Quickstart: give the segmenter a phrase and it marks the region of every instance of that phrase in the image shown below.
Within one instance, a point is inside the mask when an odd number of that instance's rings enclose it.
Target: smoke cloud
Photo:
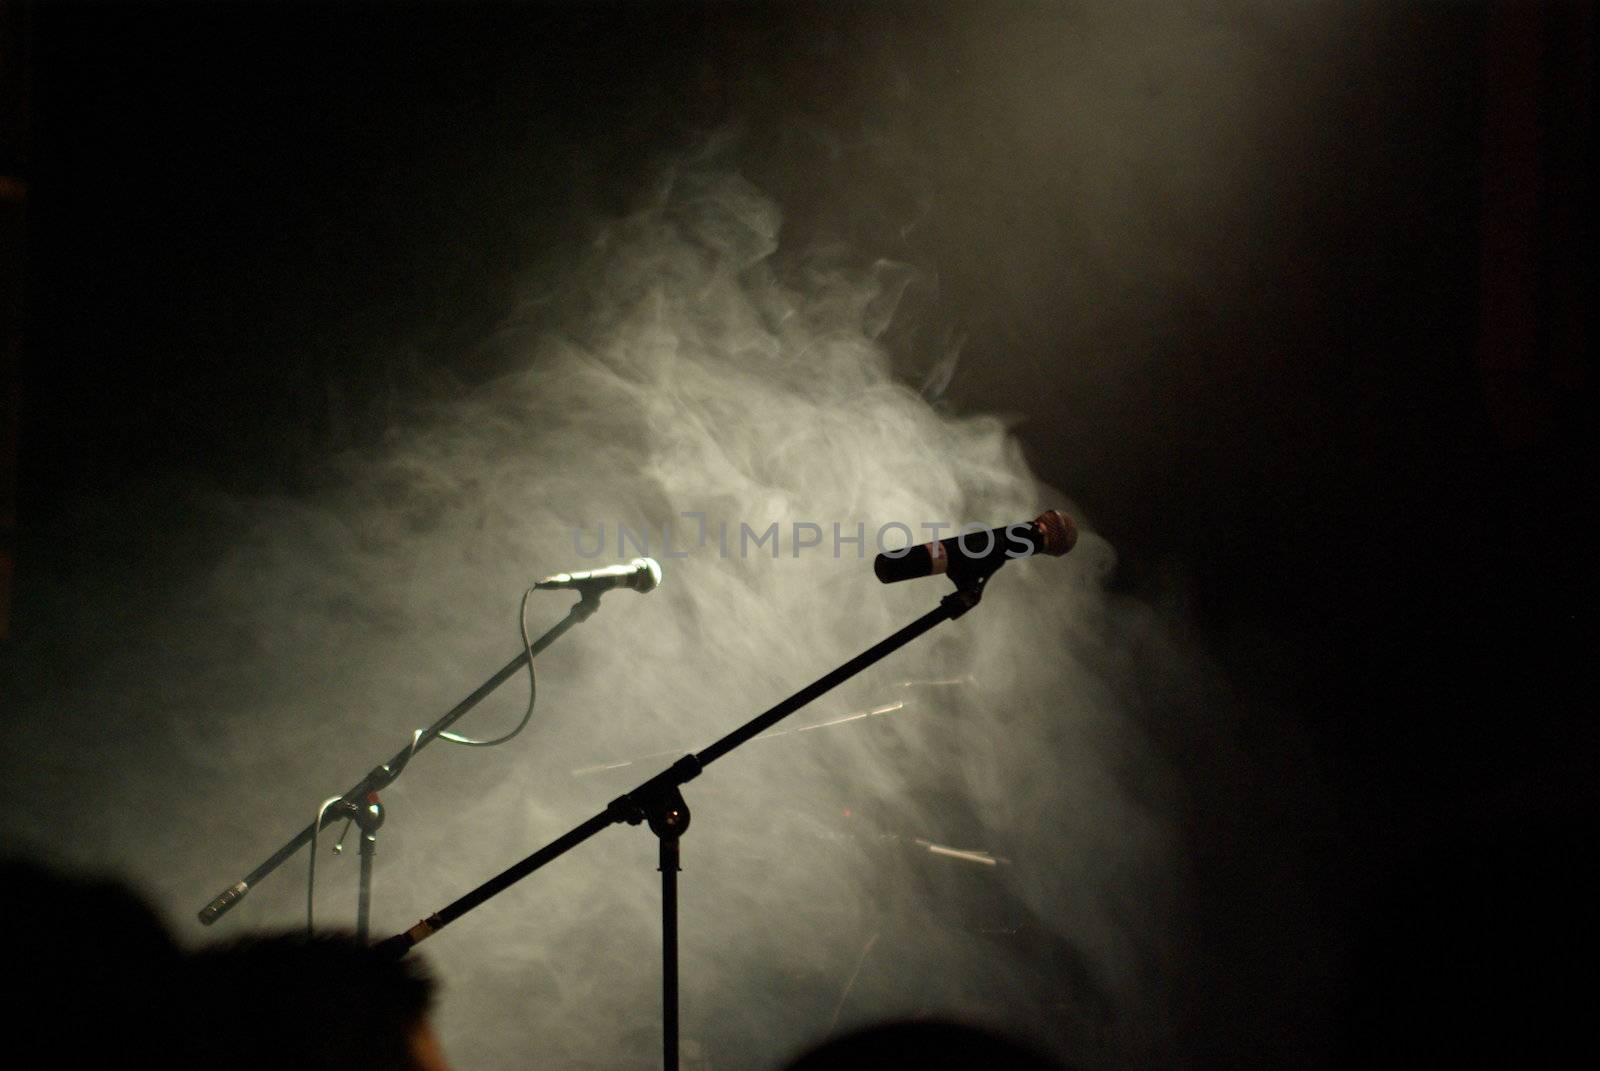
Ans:
[[[26,735],[5,750],[7,840],[130,875],[190,941],[304,921],[305,853],[266,880],[214,930],[201,930],[192,913],[308,821],[316,810],[515,654],[517,600],[535,575],[602,563],[578,558],[573,533],[673,532],[663,585],[648,597],[622,591],[538,660],[539,703],[529,730],[490,751],[435,744],[388,791],[376,873],[374,936],[397,932],[577,823],[685,750],[697,749],[932,606],[948,587],[937,579],[882,588],[871,577],[872,534],[886,521],[1010,523],[1074,503],[1034,477],[1001,419],[945,414],[899,375],[884,339],[914,269],[841,251],[785,248],[780,207],[711,150],[665,167],[636,206],[600,222],[558,275],[534,280],[495,341],[508,371],[486,384],[450,389],[396,422],[382,443],[326,459],[305,494],[245,499],[186,487],[134,488],[118,503],[85,509],[78,530],[111,546],[132,510],[162,538],[130,537],[116,576],[61,576],[59,638],[35,643],[7,701]],[[1114,550],[1078,515],[1084,534],[1071,556],[1008,563],[978,608],[789,720],[791,730],[874,710],[874,715],[750,743],[685,788],[694,821],[683,842],[682,951],[686,1051],[719,1067],[772,1067],[831,1030],[890,1015],[949,1014],[1028,1034],[1088,1065],[1161,1060],[1171,1040],[1161,982],[1182,956],[1183,886],[1170,778],[1135,717],[1153,612],[1107,595]],[[446,983],[438,1024],[447,1049],[462,1068],[655,1066],[659,1044],[659,906],[654,839],[642,829],[616,828],[554,863],[420,947]],[[318,863],[318,924],[352,925],[356,861],[327,855]],[[514,724],[527,697],[519,676],[456,727],[486,737]],[[717,523],[783,532],[779,551],[719,552]],[[560,618],[569,596],[540,592],[529,609],[534,634]],[[797,522],[819,525],[823,544],[797,553],[789,536]],[[869,541],[834,554],[832,524]],[[941,383],[953,373],[943,351],[923,370]],[[699,546],[689,513],[707,517],[714,536]]]

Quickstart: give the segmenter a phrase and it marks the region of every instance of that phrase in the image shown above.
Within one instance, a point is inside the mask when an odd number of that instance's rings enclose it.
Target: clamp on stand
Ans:
[[[360,863],[358,891],[357,935],[362,944],[368,941],[370,930],[370,912],[373,866],[377,843],[377,831],[382,826],[386,813],[376,790],[366,792],[365,803],[358,805],[346,801],[341,808],[347,818],[347,823],[332,851],[336,854],[342,854],[344,840],[352,822],[358,827],[360,834],[358,853]]]

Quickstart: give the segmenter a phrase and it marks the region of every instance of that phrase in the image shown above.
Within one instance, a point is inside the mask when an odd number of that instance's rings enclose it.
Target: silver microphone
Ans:
[[[575,590],[586,596],[592,594],[596,595],[618,588],[626,588],[642,593],[648,593],[659,585],[662,576],[661,565],[654,558],[635,558],[631,562],[580,572],[555,574],[536,581],[534,587],[539,590]]]

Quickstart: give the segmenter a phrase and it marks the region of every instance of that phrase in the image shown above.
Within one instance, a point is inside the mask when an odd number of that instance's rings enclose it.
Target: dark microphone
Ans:
[[[1071,550],[1077,541],[1077,528],[1071,518],[1058,511],[1047,511],[1031,522],[1012,524],[986,531],[974,531],[939,541],[877,555],[874,564],[875,574],[882,583],[890,583],[933,575],[949,573],[958,576],[988,576],[1009,560],[1041,553],[1059,557]]]
[[[662,573],[659,563],[654,558],[636,558],[630,562],[582,572],[557,574],[540,579],[533,586],[540,590],[575,590],[586,596],[593,594],[597,595],[618,588],[628,588],[645,594],[655,589],[661,581]]]

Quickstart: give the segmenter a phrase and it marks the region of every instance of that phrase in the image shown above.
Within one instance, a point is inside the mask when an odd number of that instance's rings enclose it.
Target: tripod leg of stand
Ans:
[[[679,838],[675,835],[660,837],[659,867],[662,877],[663,989],[664,1068],[668,1071],[677,1071],[679,1063],[677,874],[679,870]]]

